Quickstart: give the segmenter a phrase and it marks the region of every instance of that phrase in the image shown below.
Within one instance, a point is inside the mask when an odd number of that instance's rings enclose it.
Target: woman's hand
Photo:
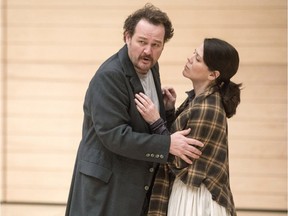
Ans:
[[[176,93],[174,89],[170,87],[164,87],[166,88],[162,88],[163,99],[165,110],[170,110],[175,108],[176,98],[177,97]]]
[[[160,117],[160,115],[156,107],[149,97],[142,93],[140,93],[135,95],[135,101],[137,109],[147,123],[151,124],[158,120]]]

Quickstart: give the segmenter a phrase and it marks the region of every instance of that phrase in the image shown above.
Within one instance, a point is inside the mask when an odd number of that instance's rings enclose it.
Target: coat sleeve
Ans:
[[[84,112],[91,116],[93,128],[96,132],[98,139],[108,150],[125,157],[135,159],[160,163],[165,163],[168,157],[170,144],[170,136],[166,135],[151,134],[147,124],[138,112],[135,105],[134,98],[134,94],[126,77],[120,69],[116,68],[98,70],[95,76],[90,83],[86,96],[84,108]]]

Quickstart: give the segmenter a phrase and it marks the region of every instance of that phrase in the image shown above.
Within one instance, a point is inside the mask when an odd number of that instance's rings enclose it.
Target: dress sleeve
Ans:
[[[166,135],[170,135],[170,133],[167,127],[166,126],[165,121],[161,118],[159,118],[159,119],[150,125],[150,130],[151,128],[152,133],[157,134]]]
[[[170,131],[172,125],[176,118],[175,112],[175,108],[174,108],[170,110],[166,110],[165,114],[166,116],[166,125],[169,131]]]

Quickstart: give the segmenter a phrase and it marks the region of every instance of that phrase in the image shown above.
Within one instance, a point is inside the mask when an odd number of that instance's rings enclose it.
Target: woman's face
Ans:
[[[196,49],[195,50],[193,54],[188,60],[186,64],[182,73],[183,73],[183,76],[193,81],[194,82],[198,82],[207,81],[209,76],[211,72],[208,68],[203,59],[204,48],[204,44],[203,44]]]

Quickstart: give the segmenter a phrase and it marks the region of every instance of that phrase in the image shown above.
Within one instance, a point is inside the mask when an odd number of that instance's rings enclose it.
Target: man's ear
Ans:
[[[209,75],[208,79],[212,81],[217,79],[220,75],[220,72],[217,70],[213,71],[211,71]]]
[[[128,32],[125,32],[124,36],[125,35],[124,39],[125,37],[125,42],[126,44],[129,40],[130,41],[131,38]]]

